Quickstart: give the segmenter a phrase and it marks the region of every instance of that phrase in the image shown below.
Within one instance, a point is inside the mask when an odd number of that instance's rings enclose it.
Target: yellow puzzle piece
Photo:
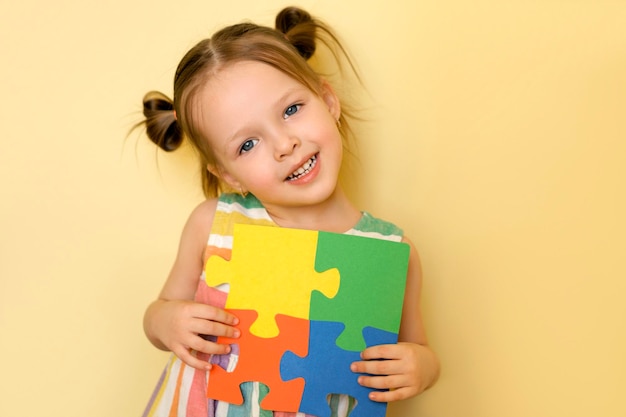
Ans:
[[[340,281],[340,272],[336,268],[321,272],[315,271],[315,263],[318,235],[317,231],[303,230],[253,225],[237,224],[234,227],[232,256],[230,262],[218,256],[210,256],[205,267],[207,285],[214,286],[226,283],[231,284],[225,307],[231,309],[254,310],[258,312],[258,318],[250,328],[250,332],[259,337],[270,338],[275,337],[280,333],[275,321],[276,313],[308,320],[311,292],[317,290],[329,298],[333,298],[338,292]],[[267,279],[270,275],[275,279]]]

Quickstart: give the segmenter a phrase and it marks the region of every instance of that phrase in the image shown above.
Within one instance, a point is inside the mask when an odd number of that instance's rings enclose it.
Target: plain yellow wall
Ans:
[[[382,2],[311,0],[298,3],[331,23],[344,38],[361,68],[373,100],[368,104],[373,121],[361,129],[359,182],[362,207],[402,225],[420,248],[425,271],[424,308],[431,341],[444,363],[439,385],[419,398],[391,406],[389,416],[468,417],[626,416],[626,287],[625,246],[626,222],[626,2],[591,0],[552,1],[460,0],[387,1]],[[147,343],[140,328],[144,306],[156,296],[172,261],[181,227],[190,209],[201,199],[195,163],[189,151],[163,156],[138,135],[124,138],[131,125],[139,120],[140,98],[154,87],[170,93],[174,68],[188,47],[221,26],[248,18],[268,25],[285,1],[81,1],[5,0],[0,3],[0,141],[0,359],[0,416],[139,416],[167,357]]]

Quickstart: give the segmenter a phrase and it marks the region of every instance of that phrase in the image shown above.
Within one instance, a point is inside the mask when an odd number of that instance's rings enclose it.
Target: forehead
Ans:
[[[212,103],[220,103],[224,105],[227,100],[251,98],[258,94],[257,99],[266,101],[273,96],[280,94],[282,90],[291,89],[307,89],[307,87],[285,73],[267,64],[254,61],[239,61],[221,68],[208,79],[201,93],[206,98],[210,98]]]
[[[283,72],[267,64],[254,61],[239,61],[223,67],[211,74],[196,96],[194,105],[193,116],[194,122],[213,146],[221,147],[215,140],[221,142],[224,138],[231,137],[238,131],[245,127],[255,125],[261,120],[287,104],[297,96],[312,93],[307,87]]]

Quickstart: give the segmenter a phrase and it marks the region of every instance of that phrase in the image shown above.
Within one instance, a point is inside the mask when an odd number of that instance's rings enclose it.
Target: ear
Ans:
[[[341,108],[339,99],[331,85],[324,79],[322,82],[322,98],[328,107],[329,111],[335,120],[338,121],[341,114]]]
[[[216,177],[223,181],[234,190],[238,190],[242,189],[241,184],[228,172],[218,165],[211,164],[207,164],[207,170]]]

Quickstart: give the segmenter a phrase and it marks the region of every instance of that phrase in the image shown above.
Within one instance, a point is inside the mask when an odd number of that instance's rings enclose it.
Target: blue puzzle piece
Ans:
[[[362,386],[357,383],[358,375],[350,370],[350,363],[360,360],[360,352],[348,351],[339,348],[336,344],[336,339],[344,329],[344,324],[337,322],[310,321],[310,340],[315,342],[309,344],[309,354],[305,357],[301,357],[289,351],[284,354],[281,360],[280,370],[281,376],[284,380],[302,378],[306,381],[299,411],[321,417],[330,417],[330,411],[327,399],[328,394],[347,394],[357,399],[357,405],[350,415],[352,417],[384,417],[386,413],[386,403],[372,402],[367,395],[373,390]],[[366,326],[363,330],[363,337],[368,347],[381,344],[392,344],[397,342],[397,334]]]

